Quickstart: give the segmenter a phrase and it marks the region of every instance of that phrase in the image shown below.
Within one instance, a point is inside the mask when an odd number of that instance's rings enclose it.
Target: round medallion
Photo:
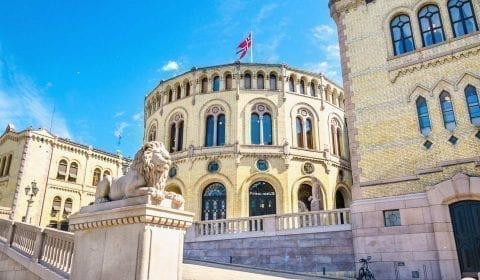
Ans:
[[[177,175],[177,171],[176,167],[171,167],[168,173],[169,177],[172,178],[176,176]]]
[[[304,162],[303,169],[303,173],[306,174],[312,174],[314,171],[314,167],[312,163],[308,162],[306,162],[305,164]]]
[[[302,116],[307,116],[307,112],[305,110],[301,110],[301,112],[300,112]]]
[[[219,163],[216,161],[213,161],[209,162],[207,169],[208,167],[208,172],[213,173],[217,172],[219,169]]]
[[[257,108],[257,110],[261,112],[265,110],[265,106],[263,105],[258,105]]]
[[[219,108],[217,107],[213,107],[212,110],[212,111],[215,115],[219,110]]]
[[[269,165],[268,161],[264,160],[259,160],[256,162],[256,166],[259,171],[265,171],[269,169]]]

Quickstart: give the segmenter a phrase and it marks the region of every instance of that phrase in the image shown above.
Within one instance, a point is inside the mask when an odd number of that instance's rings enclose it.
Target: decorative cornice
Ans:
[[[135,224],[142,223],[164,228],[173,228],[177,229],[184,230],[193,223],[190,221],[182,220],[171,218],[161,217],[150,215],[144,215],[140,216],[135,216],[120,218],[113,218],[104,220],[74,224],[70,224],[70,230],[75,231],[82,230],[86,230],[113,226]]]

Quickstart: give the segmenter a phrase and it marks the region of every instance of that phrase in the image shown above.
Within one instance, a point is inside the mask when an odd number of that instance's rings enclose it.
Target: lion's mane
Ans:
[[[171,159],[163,144],[155,141],[151,141],[153,142],[148,142],[137,152],[131,165],[131,169],[142,175],[144,178],[147,186],[163,191],[165,187],[168,174],[169,166],[167,162],[160,168],[152,162],[152,155],[153,151],[159,151],[164,159]]]

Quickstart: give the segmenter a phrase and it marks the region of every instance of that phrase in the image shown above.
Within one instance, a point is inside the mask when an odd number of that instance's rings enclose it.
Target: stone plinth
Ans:
[[[193,214],[185,211],[149,204],[152,202],[150,197],[145,196],[84,207],[76,214],[70,218],[70,229],[75,232],[75,245],[71,279],[139,279],[181,279],[181,265],[183,258],[183,244],[185,229],[192,224]],[[161,205],[171,204],[169,200],[165,199]]]

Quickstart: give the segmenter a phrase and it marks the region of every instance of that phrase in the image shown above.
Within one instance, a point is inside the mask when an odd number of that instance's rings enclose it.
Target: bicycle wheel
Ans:
[[[363,267],[359,269],[357,280],[366,280],[366,274],[364,269]]]

